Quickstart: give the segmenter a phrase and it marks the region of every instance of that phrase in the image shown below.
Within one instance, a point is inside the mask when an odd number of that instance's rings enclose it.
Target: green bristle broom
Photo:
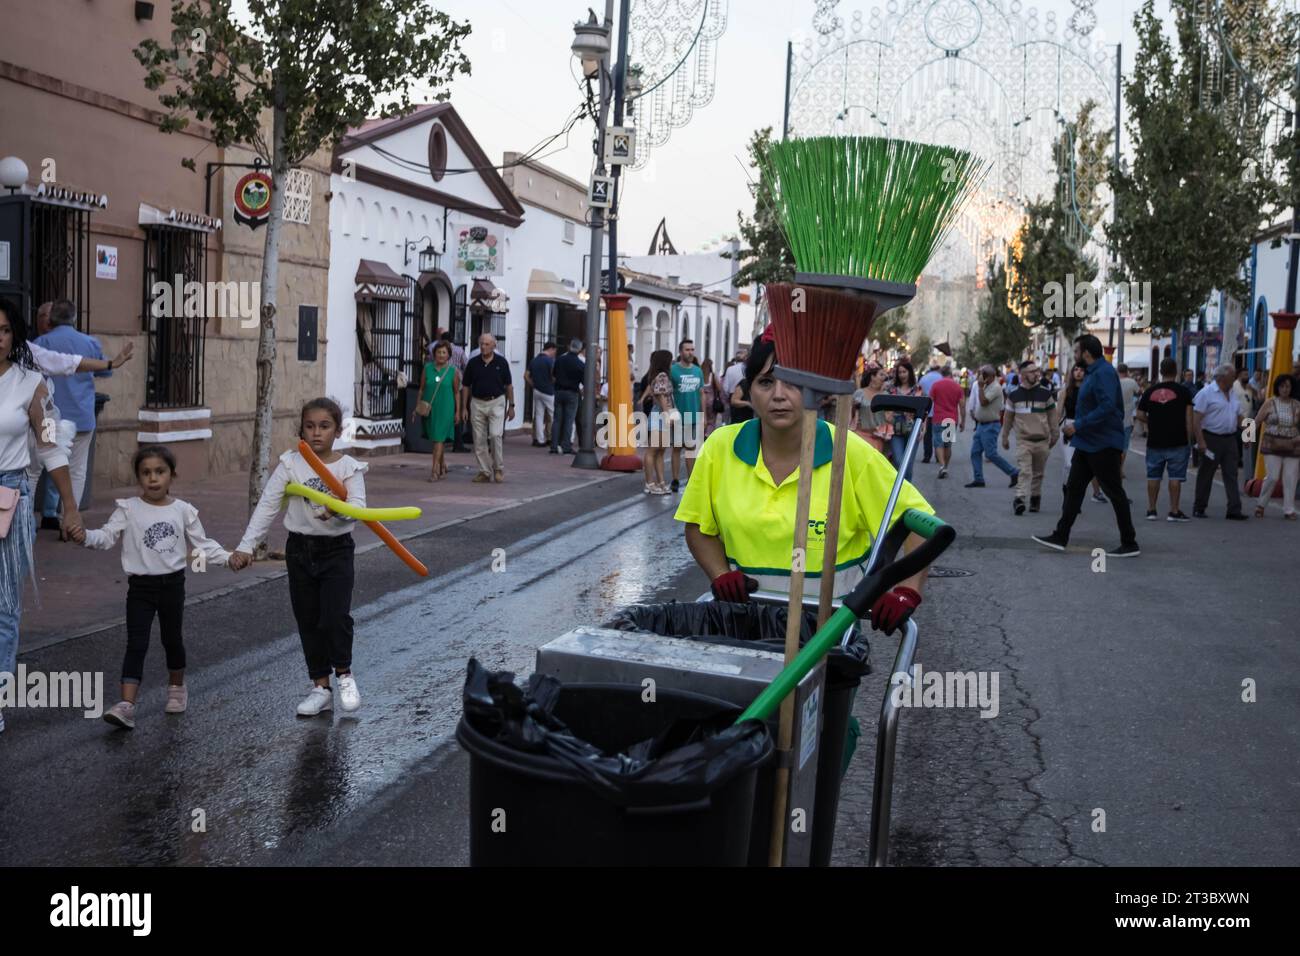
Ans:
[[[777,360],[776,378],[801,388],[804,408],[794,548],[798,556],[806,553],[818,404],[825,395],[836,395],[836,427],[822,558],[818,628],[829,618],[832,602],[853,372],[857,355],[877,317],[915,297],[917,278],[946,236],[962,206],[987,173],[988,165],[963,150],[896,139],[864,137],[818,137],[773,143],[765,167],[774,188],[777,211],[797,265],[795,283],[771,283],[766,286]],[[785,649],[786,666],[797,656],[803,611],[804,561],[792,562]],[[779,867],[783,860],[788,768],[778,766],[769,863]],[[793,733],[794,699],[790,694],[781,705],[777,752],[789,752]]]

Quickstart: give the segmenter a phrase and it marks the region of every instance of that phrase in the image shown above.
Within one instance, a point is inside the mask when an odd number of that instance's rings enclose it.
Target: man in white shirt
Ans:
[[[1123,414],[1124,444],[1120,461],[1121,477],[1134,428],[1134,417],[1136,410],[1136,403],[1141,394],[1141,389],[1138,383],[1130,374],[1126,364],[1120,363],[1115,367],[1119,377],[1119,383],[1123,401]]]
[[[1213,385],[1208,385],[1197,392],[1193,402],[1193,428],[1201,460],[1198,468],[1193,513],[1193,518],[1207,518],[1206,510],[1216,469],[1222,468],[1224,486],[1228,505],[1227,520],[1248,521],[1242,511],[1240,491],[1238,484],[1238,454],[1236,441],[1242,414],[1231,388],[1236,375],[1234,366],[1225,364],[1215,368]]]

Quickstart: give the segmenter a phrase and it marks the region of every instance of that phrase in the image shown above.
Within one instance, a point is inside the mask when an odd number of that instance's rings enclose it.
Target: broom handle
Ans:
[[[785,665],[789,666],[798,655],[803,612],[803,596],[806,561],[808,519],[813,479],[812,475],[818,416],[815,408],[803,410],[798,490],[794,535],[794,555],[799,559],[792,561],[785,647]],[[791,694],[781,702],[778,730],[778,756],[780,761],[777,768],[770,845],[769,866],[780,867],[783,861],[787,810],[787,794],[790,773],[789,764],[795,714],[795,695]]]
[[[838,546],[838,536],[844,479],[849,418],[851,414],[852,394],[836,395],[835,406],[835,434],[831,466],[828,507],[825,526],[817,624],[819,629],[824,626],[832,613]]]

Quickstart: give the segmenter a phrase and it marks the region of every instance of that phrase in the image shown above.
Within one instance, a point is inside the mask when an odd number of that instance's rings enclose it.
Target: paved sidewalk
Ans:
[[[622,473],[573,469],[571,455],[550,455],[545,448],[531,448],[531,430],[505,437],[506,480],[501,484],[473,484],[477,468],[473,453],[447,454],[448,476],[437,483],[429,483],[430,459],[428,455],[404,454],[367,458],[370,468],[366,476],[368,503],[377,507],[417,505],[424,512],[418,520],[387,523],[399,540],[616,477]],[[121,567],[120,545],[112,552],[95,551],[70,543],[60,543],[57,531],[39,531],[35,550],[40,606],[27,585],[20,649],[26,652],[123,623],[125,613],[126,576]],[[171,488],[174,495],[197,506],[205,531],[225,548],[234,550],[248,520],[247,474],[242,472],[191,482],[181,476]],[[284,561],[268,559],[236,574],[223,567],[208,567],[204,573],[187,573],[187,600],[209,598],[283,575]],[[93,507],[83,513],[87,528],[100,528],[112,513],[114,499],[138,495],[137,488],[96,489]],[[373,533],[363,527],[356,532],[358,550],[384,546]],[[267,541],[272,551],[283,549],[286,533],[278,520]]]

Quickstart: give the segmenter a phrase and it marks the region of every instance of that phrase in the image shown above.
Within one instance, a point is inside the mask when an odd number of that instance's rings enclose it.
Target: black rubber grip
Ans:
[[[929,415],[932,403],[928,397],[922,396],[905,396],[880,393],[871,400],[871,409],[874,413],[887,411],[912,413],[920,417],[925,417]]]

